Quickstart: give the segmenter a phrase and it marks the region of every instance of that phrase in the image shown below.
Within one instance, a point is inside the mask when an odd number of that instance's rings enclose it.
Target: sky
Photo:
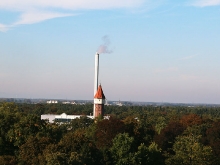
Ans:
[[[7,98],[35,98],[56,99],[93,100],[95,54],[102,45],[107,51],[100,54],[99,79],[107,99],[114,101],[120,100],[124,101],[190,103],[201,103],[220,104],[220,20],[220,0],[186,0],[182,1],[160,0],[89,0],[46,0],[9,0],[0,2],[0,97]]]

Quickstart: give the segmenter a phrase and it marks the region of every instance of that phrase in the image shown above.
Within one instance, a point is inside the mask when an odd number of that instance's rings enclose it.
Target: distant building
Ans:
[[[118,106],[123,106],[123,105],[119,99],[119,102],[115,104]]]
[[[44,114],[42,115],[41,116],[41,120],[47,120],[50,122],[48,123],[53,123],[55,119],[55,116],[57,115],[51,114]]]
[[[80,118],[81,117],[85,115],[68,115],[64,113],[60,114],[62,115],[47,114],[45,114],[41,115],[41,120],[48,120],[50,124],[51,123],[57,122],[62,123],[67,123],[74,119]],[[94,116],[90,115],[86,116],[87,118],[94,119]],[[109,119],[110,116],[104,116],[104,119]]]
[[[60,114],[62,115],[47,114],[45,114],[41,115],[41,120],[49,120],[50,123],[59,122],[60,122],[64,123],[69,122],[74,119],[82,117],[84,115],[68,115],[64,113]],[[85,116],[92,119],[93,119],[93,116]]]
[[[55,100],[50,100],[46,102],[48,103],[46,104],[57,104],[59,102]]]
[[[61,103],[63,104],[71,104],[71,102],[67,101],[63,102]]]

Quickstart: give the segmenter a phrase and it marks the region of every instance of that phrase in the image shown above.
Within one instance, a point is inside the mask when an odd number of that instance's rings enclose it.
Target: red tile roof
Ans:
[[[95,98],[101,99],[105,99],[105,96],[102,89],[101,84],[100,86],[99,84],[98,89],[94,97]]]

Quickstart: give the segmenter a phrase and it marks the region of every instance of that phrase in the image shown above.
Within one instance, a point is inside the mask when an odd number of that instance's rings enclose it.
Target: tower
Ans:
[[[98,89],[94,97],[94,115],[93,113],[94,118],[97,117],[101,116],[102,118],[104,114],[104,106],[105,100],[105,96],[103,92],[101,84],[100,86],[99,84]]]

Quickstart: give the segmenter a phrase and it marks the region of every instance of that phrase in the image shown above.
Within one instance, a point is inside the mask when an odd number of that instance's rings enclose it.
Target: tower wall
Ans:
[[[95,104],[95,116],[93,117],[103,117],[104,113],[104,104]]]

